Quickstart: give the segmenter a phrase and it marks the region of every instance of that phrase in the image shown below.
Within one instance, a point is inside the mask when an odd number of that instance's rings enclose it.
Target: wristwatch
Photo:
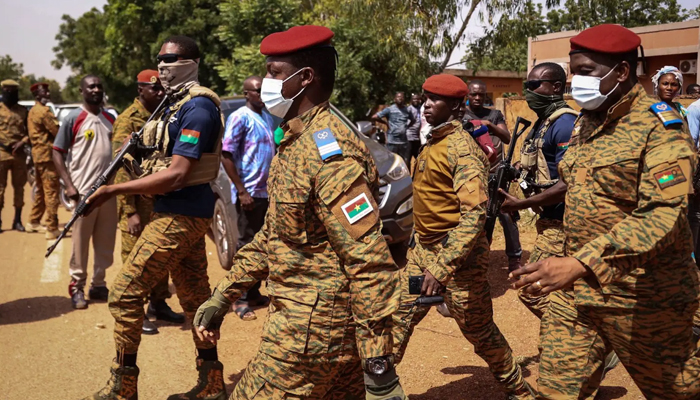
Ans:
[[[363,368],[365,372],[370,373],[374,375],[381,375],[393,368],[393,363],[392,356],[383,356],[381,357],[375,357],[363,360]]]

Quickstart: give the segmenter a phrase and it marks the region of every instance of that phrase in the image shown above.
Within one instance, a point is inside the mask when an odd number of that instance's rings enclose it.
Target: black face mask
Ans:
[[[19,92],[17,91],[3,91],[2,94],[2,102],[9,106],[12,106],[18,103],[19,99]]]

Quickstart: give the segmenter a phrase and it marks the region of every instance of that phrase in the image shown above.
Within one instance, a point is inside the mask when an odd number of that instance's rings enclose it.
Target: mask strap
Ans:
[[[289,77],[282,81],[282,84],[286,83],[285,82],[293,77],[305,68],[301,68],[293,74],[289,76]],[[296,95],[289,99],[289,100],[293,100],[297,98],[304,90],[307,87],[302,87],[301,89]]]

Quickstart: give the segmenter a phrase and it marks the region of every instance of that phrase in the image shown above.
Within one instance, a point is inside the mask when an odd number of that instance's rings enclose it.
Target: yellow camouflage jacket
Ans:
[[[28,124],[29,138],[32,148],[32,159],[36,163],[52,162],[52,154],[53,142],[59,128],[58,121],[49,107],[38,102],[29,110],[27,124]]]
[[[666,126],[649,108],[655,103],[638,84],[604,115],[584,111],[575,124],[569,148],[559,166],[560,175],[567,186],[564,226],[566,234],[565,254],[576,258],[589,268],[594,274],[574,283],[575,302],[579,305],[630,308],[639,302],[682,304],[695,301],[698,295],[698,271],[691,257],[693,250],[692,237],[687,219],[687,195],[692,192],[692,175],[697,160],[691,138],[682,124]]]
[[[9,109],[3,102],[0,102],[0,161],[14,159],[11,150],[12,145],[18,141],[29,143],[29,139],[26,128],[27,114],[26,108],[18,104],[16,104]],[[20,152],[20,156],[24,157],[24,153]]]
[[[367,147],[337,116],[333,115],[325,102],[283,125],[285,136],[272,163],[268,182],[270,202],[264,225],[252,242],[237,253],[231,271],[218,285],[218,290],[234,301],[256,281],[267,279],[267,288],[271,301],[262,339],[261,352],[292,362],[301,362],[331,356],[347,350],[343,344],[356,328],[356,343],[362,359],[392,354],[391,318],[400,300],[395,296],[398,280],[397,268],[382,234],[377,203],[373,195],[377,185],[377,170]]]
[[[151,114],[145,107],[137,97],[131,105],[118,116],[113,126],[113,135],[112,142],[114,155],[116,155],[127,137],[132,133],[137,132],[142,128]],[[129,214],[138,213],[141,221],[141,225],[144,226],[150,221],[150,215],[153,209],[154,199],[149,197],[137,195],[117,195],[119,222],[118,228],[123,231],[128,231],[127,219]],[[122,168],[117,172],[115,179],[115,183],[128,182],[131,178],[127,171]]]
[[[419,154],[413,173],[414,213],[415,228],[422,243],[434,243],[443,239],[448,235],[447,241],[438,255],[436,264],[425,266],[435,278],[445,286],[459,268],[466,266],[469,255],[477,245],[489,248],[484,229],[487,194],[486,189],[490,164],[485,154],[469,134],[464,131],[460,121],[456,120],[435,127],[430,133],[430,138]]]

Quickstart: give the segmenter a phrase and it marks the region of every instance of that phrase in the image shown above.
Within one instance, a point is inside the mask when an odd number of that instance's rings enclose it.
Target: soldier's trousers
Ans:
[[[658,400],[687,400],[700,398],[700,358],[697,345],[692,334],[692,320],[698,305],[697,301],[681,305],[672,306],[647,302],[638,302],[632,309],[575,306],[572,292],[556,291],[550,295],[550,305],[542,325],[541,342],[542,348],[538,384],[539,394],[538,399],[582,399],[586,394],[579,391],[589,381],[599,380],[602,373],[602,363],[608,347],[615,351],[628,372],[647,399]]]
[[[4,205],[4,193],[7,186],[7,182],[8,172],[11,171],[11,175],[13,190],[14,207],[23,207],[24,203],[24,187],[27,181],[27,176],[26,161],[25,157],[21,157],[15,156],[13,159],[0,161],[0,211]]]
[[[115,320],[114,338],[117,350],[128,354],[137,353],[141,338],[145,299],[155,285],[170,273],[177,292],[180,303],[188,319],[192,320],[198,307],[208,299],[211,293],[207,271],[207,262],[205,246],[205,235],[210,223],[211,219],[190,217],[180,215],[163,213],[154,213],[151,220],[144,229],[115,279],[109,294],[109,309]],[[196,348],[200,349],[213,348],[213,344],[198,339],[193,326],[192,333]]]
[[[122,265],[126,264],[126,260],[137,242],[139,236],[133,235],[126,231],[121,231],[121,255]],[[159,281],[152,290],[149,297],[151,301],[158,301],[167,299],[171,297],[168,281],[169,274],[166,274],[164,278]]]
[[[465,338],[473,345],[476,353],[489,365],[489,369],[496,379],[507,391],[511,392],[523,390],[524,382],[519,365],[515,362],[509,344],[494,322],[490,287],[487,277],[487,270],[489,262],[489,253],[488,244],[474,248],[467,263],[455,273],[453,279],[448,282],[445,302]],[[409,249],[407,265],[401,271],[401,307],[393,316],[393,334],[396,364],[401,361],[414,328],[428,313],[429,307],[405,307],[419,296],[408,294],[408,276],[423,275],[424,267],[436,261],[441,244],[427,246],[417,243],[414,249]]]
[[[53,162],[35,163],[35,179],[36,193],[32,207],[29,222],[35,224],[39,224],[45,211],[46,217],[47,230],[54,231],[58,229],[58,223],[57,212],[59,204],[59,193],[60,187],[59,178]]]
[[[562,228],[562,221],[558,220],[539,218],[536,223],[537,235],[534,247],[529,258],[528,263],[532,263],[552,257],[561,257],[564,253],[565,234]],[[549,304],[549,299],[547,294],[530,294],[526,292],[521,288],[518,292],[518,296],[521,302],[535,315],[541,320]]]

